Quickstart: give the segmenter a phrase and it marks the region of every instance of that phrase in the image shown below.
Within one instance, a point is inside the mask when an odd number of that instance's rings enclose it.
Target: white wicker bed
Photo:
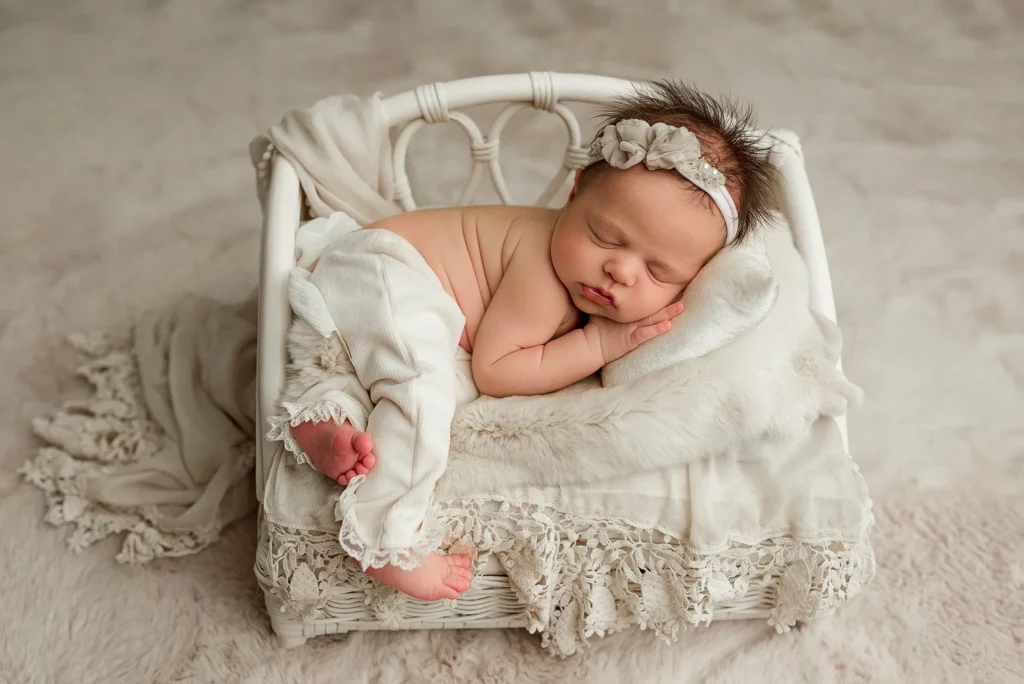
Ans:
[[[520,110],[531,107],[558,115],[567,128],[568,140],[563,165],[535,203],[548,205],[583,159],[580,124],[564,102],[601,103],[631,87],[629,81],[599,76],[542,72],[481,77],[419,87],[383,101],[389,125],[397,133],[393,150],[397,202],[407,211],[415,208],[405,168],[410,139],[428,123],[454,122],[469,136],[473,169],[458,203],[469,203],[487,170],[502,202],[512,203],[498,160],[500,134],[510,118]],[[274,630],[286,646],[301,645],[311,636],[369,629],[408,629],[526,627],[529,621],[501,565],[492,558],[477,577],[471,590],[456,603],[408,601],[400,625],[381,620],[379,612],[368,607],[366,583],[339,583],[323,590],[315,611],[294,611],[274,588],[282,583],[272,557],[285,552],[271,547],[266,523],[261,515],[260,543],[256,567]],[[270,192],[265,212],[261,260],[258,363],[259,385],[257,425],[264,425],[263,416],[272,415],[285,381],[286,337],[293,317],[286,294],[288,271],[294,264],[294,234],[301,220],[303,201],[296,173],[283,157],[273,158]],[[788,220],[795,245],[808,271],[811,308],[835,321],[835,308],[822,234],[798,144],[794,138],[780,135],[776,143],[792,149],[780,156],[783,180],[777,204]],[[742,595],[726,597],[692,620],[766,618],[778,603],[779,579],[785,572],[783,541],[780,545],[779,561],[764,567],[767,581]],[[257,439],[256,472],[257,496],[263,499],[279,444]],[[316,567],[327,567],[327,550],[337,541],[327,533],[310,531],[299,552],[309,559],[320,553]],[[472,105],[506,103],[486,134],[461,110]],[[868,579],[874,570],[869,548],[858,550]],[[848,450],[845,418],[835,419],[844,452]],[[846,598],[845,592],[822,601],[830,609]],[[741,544],[732,551],[741,556],[745,550]]]

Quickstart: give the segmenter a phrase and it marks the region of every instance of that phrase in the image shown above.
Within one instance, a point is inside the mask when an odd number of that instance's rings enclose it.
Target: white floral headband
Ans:
[[[649,170],[673,169],[708,195],[715,203],[724,217],[727,229],[726,244],[733,242],[738,234],[738,213],[732,198],[725,187],[725,176],[701,157],[700,144],[695,135],[684,127],[676,127],[661,123],[650,124],[639,119],[626,119],[604,127],[601,135],[590,145],[588,166],[603,159],[612,166],[621,169],[627,169],[642,161]]]

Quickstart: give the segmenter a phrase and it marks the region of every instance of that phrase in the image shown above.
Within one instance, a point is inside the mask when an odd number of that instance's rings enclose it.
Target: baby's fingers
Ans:
[[[667,321],[683,312],[683,302],[679,301],[665,307],[661,310],[636,323],[639,327],[652,326],[663,321]]]
[[[634,348],[647,341],[667,332],[672,326],[671,321],[663,320],[653,325],[649,325],[637,328],[633,334]]]

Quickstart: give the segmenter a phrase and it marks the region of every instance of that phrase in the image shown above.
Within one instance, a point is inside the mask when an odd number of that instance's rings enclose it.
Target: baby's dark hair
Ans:
[[[771,221],[773,205],[772,190],[778,172],[769,159],[771,146],[765,136],[756,132],[754,109],[748,104],[742,105],[728,98],[717,99],[681,81],[642,81],[633,93],[618,97],[597,113],[603,120],[597,136],[606,125],[629,119],[638,119],[651,124],[659,122],[690,129],[700,142],[702,156],[727,177],[727,187],[738,201],[739,224],[735,244],[742,242],[755,226]],[[602,161],[585,168],[580,180],[580,188],[593,184],[610,166]],[[711,198],[680,176],[709,204]]]

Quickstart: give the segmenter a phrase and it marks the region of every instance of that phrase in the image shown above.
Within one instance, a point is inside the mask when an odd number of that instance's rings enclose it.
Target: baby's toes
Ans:
[[[373,444],[372,438],[364,431],[353,436],[352,445],[358,454],[363,455],[367,454],[372,450]]]
[[[471,559],[469,555],[463,554],[452,554],[445,557],[448,562],[450,567],[465,568],[469,568],[471,564]]]
[[[469,571],[458,567],[444,578],[443,583],[447,586],[461,593],[468,590],[470,588],[473,577]]]
[[[376,459],[373,454],[362,454],[359,460],[354,467],[357,474],[366,475],[374,467]]]

